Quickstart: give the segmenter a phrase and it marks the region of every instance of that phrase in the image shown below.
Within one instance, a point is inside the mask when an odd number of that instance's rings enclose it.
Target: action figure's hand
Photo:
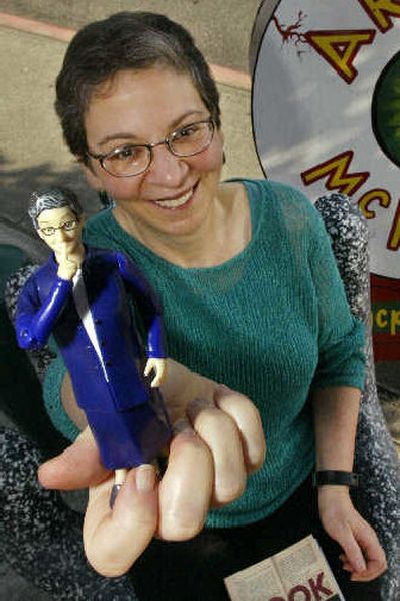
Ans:
[[[79,268],[79,264],[73,259],[69,256],[65,245],[63,245],[60,250],[60,251],[56,253],[56,259],[59,266],[57,272],[57,276],[65,280],[71,280],[74,276]]]
[[[108,507],[114,477],[102,467],[95,441],[88,429],[61,455],[41,466],[38,477],[46,488],[73,489],[91,486],[84,530],[85,549],[90,562],[99,573],[109,576],[117,576],[127,571],[140,555],[154,536],[173,541],[186,540],[201,532],[209,507],[223,505],[239,497],[245,489],[247,476],[261,466],[265,457],[265,440],[258,411],[247,397],[199,376],[169,359],[167,381],[162,391],[176,430],[170,448],[168,467],[161,481],[156,478],[154,467],[146,465],[131,470],[116,499],[113,511]]]
[[[351,581],[369,581],[378,577],[387,569],[385,554],[372,527],[365,521],[355,508],[350,497],[348,488],[341,486],[329,486],[319,487],[318,496],[319,512],[322,523],[327,533],[340,544],[344,552],[340,557],[343,564],[343,569],[351,573]]]
[[[153,379],[151,383],[151,387],[159,387],[164,381],[166,377],[167,373],[167,360],[160,358],[149,358],[146,363],[144,370],[144,375],[148,376],[153,369],[155,374]]]

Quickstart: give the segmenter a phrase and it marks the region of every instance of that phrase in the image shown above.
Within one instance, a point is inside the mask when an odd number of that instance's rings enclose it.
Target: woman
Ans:
[[[158,490],[151,475],[144,488],[138,485],[134,471],[121,491],[111,517],[104,501],[108,481],[93,489],[86,522],[86,549],[90,561],[104,575],[122,574],[137,559],[132,573],[139,599],[227,599],[222,578],[267,557],[312,531],[317,535],[348,599],[378,599],[376,578],[385,570],[385,557],[374,532],[355,509],[350,496],[356,424],[363,378],[363,327],[351,316],[324,227],[310,203],[294,188],[264,181],[236,180],[220,183],[223,149],[217,90],[204,60],[187,31],[165,17],[148,13],[121,13],[83,28],[70,44],[57,83],[56,107],[68,146],[82,166],[92,187],[113,197],[116,207],[89,220],[85,240],[96,246],[122,250],[139,264],[163,300],[170,357],[208,379],[199,379],[179,365],[173,364],[183,379],[173,379],[163,396],[176,404],[179,417],[185,398],[206,398],[187,409],[193,430],[201,435],[200,448],[191,447],[191,459],[182,466],[179,484],[166,474]],[[269,451],[259,471],[250,477],[243,495],[246,475],[261,462],[249,460],[249,436],[242,445],[235,410],[241,405],[233,389],[252,399],[260,413]],[[65,412],[80,426],[84,426],[63,370],[56,365],[49,375],[46,393],[56,419],[61,415],[60,383]],[[65,476],[58,460],[41,468],[42,483],[52,486],[94,482],[94,477]],[[219,430],[214,415],[217,411],[236,442],[223,450],[217,447]],[[197,466],[210,486],[202,488],[200,502],[187,486]],[[209,511],[205,529],[191,541],[178,544],[150,539],[156,531],[165,540],[185,540],[200,532],[209,502],[218,507]],[[210,481],[204,442],[214,457],[215,485]],[[310,475],[315,466],[319,474],[318,498],[313,497]],[[68,453],[78,453],[82,445],[94,450],[87,434]],[[171,449],[170,464],[179,465],[179,440]],[[183,493],[187,508],[177,516],[175,501]],[[230,460],[235,467],[233,481],[228,478]],[[88,471],[99,469],[96,463],[86,463]],[[161,511],[157,520],[157,492]],[[346,578],[339,562],[352,577]],[[230,388],[215,387],[218,381]],[[184,436],[194,436],[189,428]]]

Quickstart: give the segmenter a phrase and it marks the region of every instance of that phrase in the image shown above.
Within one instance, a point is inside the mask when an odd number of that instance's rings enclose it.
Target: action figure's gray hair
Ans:
[[[82,208],[75,193],[70,189],[62,187],[58,187],[40,191],[35,191],[30,195],[28,213],[32,220],[35,229],[39,228],[37,219],[43,210],[60,208],[65,206],[70,208],[73,213],[79,218],[83,212]]]

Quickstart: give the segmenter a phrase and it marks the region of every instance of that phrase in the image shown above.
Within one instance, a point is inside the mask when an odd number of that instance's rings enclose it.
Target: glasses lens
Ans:
[[[150,162],[150,151],[146,146],[134,145],[128,145],[121,148],[117,149],[107,157],[102,160],[102,164],[105,170],[116,177],[122,177],[136,175],[146,170]]]
[[[214,127],[211,121],[205,122],[197,122],[184,127],[173,133],[170,140],[170,147],[174,154],[178,156],[191,156],[201,152],[207,148],[211,142],[214,131]]]

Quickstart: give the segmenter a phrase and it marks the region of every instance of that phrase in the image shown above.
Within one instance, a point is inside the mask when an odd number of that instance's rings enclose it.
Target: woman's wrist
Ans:
[[[318,508],[321,519],[325,515],[336,511],[337,507],[342,506],[345,504],[352,503],[349,487],[338,485],[326,485],[318,487],[317,492]]]

